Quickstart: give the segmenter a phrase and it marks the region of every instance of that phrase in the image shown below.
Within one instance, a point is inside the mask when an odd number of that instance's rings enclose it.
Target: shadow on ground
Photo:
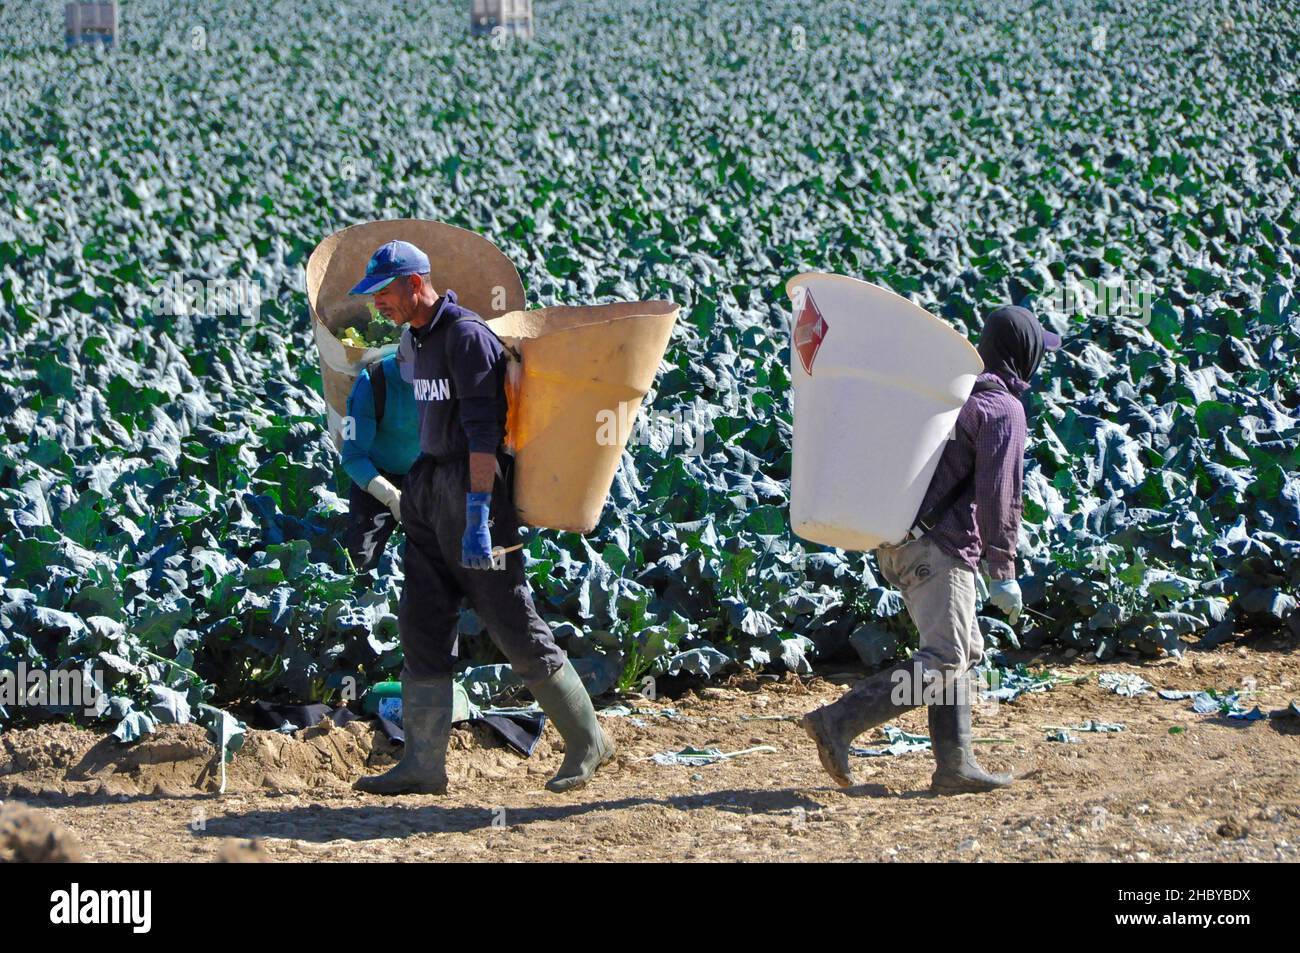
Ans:
[[[292,838],[316,843],[342,839],[358,841],[408,836],[424,833],[464,833],[501,826],[502,810],[508,828],[548,821],[562,821],[597,812],[621,811],[650,806],[664,806],[687,812],[707,808],[744,815],[764,814],[783,815],[800,808],[809,811],[821,810],[822,804],[793,790],[756,790],[742,789],[659,798],[639,797],[534,807],[462,805],[449,807],[433,804],[415,806],[378,804],[361,806],[332,807],[324,804],[313,804],[286,810],[260,810],[211,818],[197,835],[221,838]]]

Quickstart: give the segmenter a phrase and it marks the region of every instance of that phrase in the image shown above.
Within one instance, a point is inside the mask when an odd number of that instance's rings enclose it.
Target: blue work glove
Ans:
[[[1021,591],[1016,580],[996,580],[991,582],[989,588],[989,602],[1001,610],[1007,615],[1009,624],[1015,625],[1018,621],[1023,608],[1023,601]]]
[[[492,546],[489,528],[489,511],[491,495],[489,492],[469,492],[466,496],[466,526],[462,540],[462,567],[470,569],[491,569],[493,564],[492,555]]]

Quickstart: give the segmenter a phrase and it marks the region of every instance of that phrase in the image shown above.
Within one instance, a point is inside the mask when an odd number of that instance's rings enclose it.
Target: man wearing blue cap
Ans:
[[[505,373],[508,356],[504,346],[477,314],[458,305],[454,290],[438,294],[429,282],[429,259],[412,244],[395,240],[381,247],[370,260],[364,278],[350,293],[373,295],[377,311],[404,328],[398,354],[403,376],[411,381],[418,409],[421,453],[405,477],[400,500],[400,519],[406,535],[403,590],[399,608],[399,629],[403,648],[402,693],[405,748],[401,762],[383,775],[359,779],[355,787],[370,794],[445,793],[447,782],[445,759],[451,722],[453,669],[456,660],[458,612],[465,597],[565,741],[565,760],[547,788],[559,792],[577,789],[614,755],[613,745],[598,724],[592,704],[577,674],[534,607],[519,550],[494,558],[493,548],[509,549],[519,542],[519,521],[511,497],[512,457],[502,450],[506,418]]]
[[[984,563],[991,578],[989,601],[1016,623],[1023,607],[1014,564],[1021,518],[1026,419],[1021,399],[1047,351],[1060,347],[1060,336],[1045,330],[1024,307],[1005,306],[986,317],[977,348],[985,366],[959,414],[952,439],[946,445],[921,506],[914,528],[902,542],[877,549],[877,562],[883,576],[901,592],[921,641],[913,658],[859,681],[835,702],[804,715],[802,725],[817,747],[822,765],[839,786],[853,785],[848,749],[858,735],[920,705],[927,704],[930,736],[936,764],[930,790],[937,794],[976,793],[1006,786],[1012,778],[988,773],[976,762],[971,747],[971,671],[983,657],[983,642],[976,618],[976,577]]]

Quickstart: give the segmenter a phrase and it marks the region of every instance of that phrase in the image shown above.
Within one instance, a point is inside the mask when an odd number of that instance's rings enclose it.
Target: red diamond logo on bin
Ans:
[[[812,366],[818,351],[828,331],[828,325],[814,300],[810,290],[804,287],[802,306],[794,327],[793,342],[806,373],[812,375]]]

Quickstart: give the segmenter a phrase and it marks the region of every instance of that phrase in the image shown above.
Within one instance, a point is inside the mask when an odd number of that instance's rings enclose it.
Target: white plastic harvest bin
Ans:
[[[885,288],[845,276],[814,273],[798,275],[786,284],[794,307],[791,357],[794,410],[791,518],[792,531],[807,540],[848,550],[871,550],[885,542],[900,543],[910,530],[960,410],[984,366],[976,350],[960,333],[922,308]]]

